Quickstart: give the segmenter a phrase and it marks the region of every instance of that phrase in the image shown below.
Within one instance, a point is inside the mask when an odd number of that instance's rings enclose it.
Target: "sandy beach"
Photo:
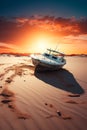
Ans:
[[[62,69],[58,71],[46,72],[36,72],[34,67],[31,61],[31,58],[27,56],[22,56],[4,55],[0,55],[0,130],[54,130],[86,130],[87,128],[87,57],[73,56],[75,57],[66,57],[67,63]]]

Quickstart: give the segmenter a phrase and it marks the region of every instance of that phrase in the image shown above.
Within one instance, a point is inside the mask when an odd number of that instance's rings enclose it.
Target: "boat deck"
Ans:
[[[38,55],[33,55],[33,58],[37,60],[41,60],[39,61],[44,62],[48,64],[53,64],[57,65],[61,63],[65,64],[64,63],[64,62],[61,61],[61,57],[57,58],[58,57],[50,55],[48,54],[49,55],[42,54],[44,55],[40,55],[36,56]]]

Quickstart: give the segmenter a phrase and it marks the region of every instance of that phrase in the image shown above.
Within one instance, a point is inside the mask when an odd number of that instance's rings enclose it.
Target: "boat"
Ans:
[[[47,51],[45,53],[41,54],[32,54],[31,56],[32,62],[36,68],[36,69],[41,70],[57,70],[63,67],[66,63],[66,61],[64,57],[64,53],[62,53],[58,51],[51,49],[47,49]]]

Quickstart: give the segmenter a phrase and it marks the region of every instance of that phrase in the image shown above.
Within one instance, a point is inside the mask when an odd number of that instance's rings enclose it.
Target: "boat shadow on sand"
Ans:
[[[53,86],[54,87],[61,89],[65,91],[72,92],[70,93],[77,94],[83,94],[84,92],[84,90],[79,84],[76,80],[72,73],[65,69],[61,69],[57,71],[45,71],[37,72],[37,71],[36,69],[34,75],[39,79],[45,82],[46,83],[47,83]]]

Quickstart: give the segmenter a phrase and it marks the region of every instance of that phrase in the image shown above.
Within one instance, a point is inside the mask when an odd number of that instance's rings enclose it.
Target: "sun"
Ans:
[[[48,35],[42,34],[44,35],[40,34],[39,35],[35,35],[32,40],[32,44],[31,44],[33,48],[33,51],[37,52],[40,53],[38,52],[42,53],[48,48],[50,43],[50,39],[49,39]]]
[[[48,44],[48,40],[44,38],[39,38],[36,43],[37,47],[38,50],[42,51],[46,49]]]
[[[53,39],[52,41],[52,36],[50,36],[50,34],[43,32],[45,33],[38,32],[40,33],[34,33],[30,36],[32,37],[28,37],[25,42],[26,46],[26,51],[32,53],[44,53],[42,52],[46,51],[46,49],[50,47],[51,48],[52,43]]]

